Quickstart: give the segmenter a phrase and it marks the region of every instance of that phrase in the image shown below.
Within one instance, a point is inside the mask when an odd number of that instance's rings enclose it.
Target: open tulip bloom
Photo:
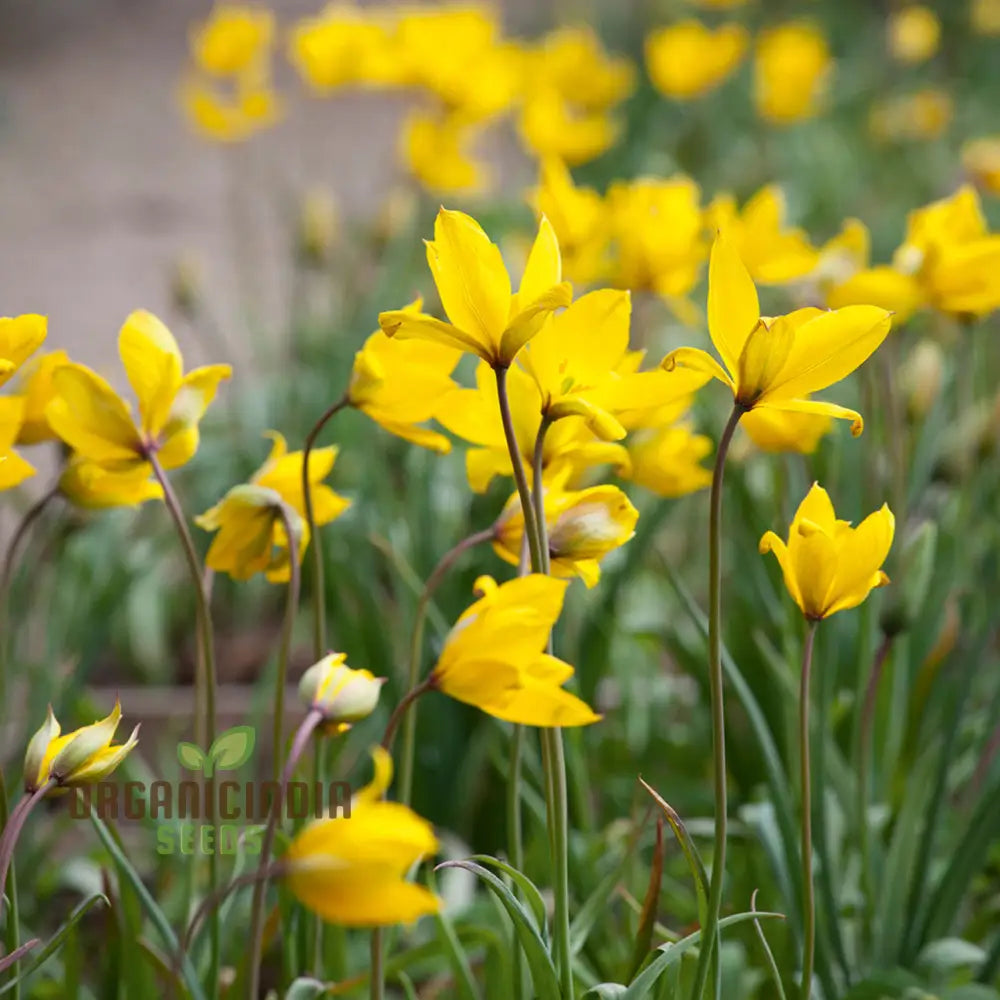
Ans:
[[[773,552],[780,564],[788,591],[808,619],[817,620],[860,605],[873,589],[885,585],[890,580],[881,567],[888,554],[894,535],[894,517],[887,505],[870,515],[855,528],[847,521],[837,519],[828,493],[815,482],[793,517],[787,544],[772,531],[766,532],[760,542],[760,553]]]
[[[524,345],[540,330],[547,317],[555,310],[568,305],[573,294],[569,282],[563,282],[559,247],[553,228],[543,216],[518,292],[512,294],[510,278],[499,250],[474,219],[464,213],[441,209],[435,223],[435,240],[426,242],[428,262],[444,309],[450,321],[446,323],[429,315],[401,310],[380,313],[379,323],[388,336],[431,340],[475,354],[495,368],[507,368]]]
[[[667,370],[683,366],[705,372],[728,386],[732,391],[736,405],[744,411],[762,407],[783,412],[819,414],[851,421],[852,434],[859,435],[864,427],[861,414],[840,405],[805,397],[838,382],[860,366],[880,345],[890,330],[891,313],[875,306],[854,305],[830,311],[807,307],[777,318],[761,317],[756,289],[750,275],[728,240],[720,235],[713,246],[709,271],[708,314],[709,334],[723,362],[722,366],[705,351],[686,347],[673,351],[661,362]]]

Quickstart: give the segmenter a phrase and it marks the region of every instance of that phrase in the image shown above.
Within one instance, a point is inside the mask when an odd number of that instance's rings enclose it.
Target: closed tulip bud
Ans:
[[[336,724],[339,731],[347,730],[351,724],[367,717],[376,707],[385,678],[377,678],[369,671],[352,669],[346,665],[346,653],[330,653],[307,670],[302,676],[299,686],[300,697],[312,709],[321,711],[325,722]]]
[[[908,359],[904,369],[903,380],[906,391],[908,411],[912,417],[923,417],[929,412],[940,393],[943,380],[944,366],[944,355],[942,349],[935,341],[923,340],[915,348]]]
[[[202,260],[193,254],[182,254],[174,260],[170,276],[170,293],[172,301],[179,312],[186,317],[193,318],[198,314],[203,299],[204,287],[204,268]]]
[[[908,629],[921,613],[928,593],[935,560],[938,530],[934,522],[926,521],[909,538],[903,548],[901,559],[901,567],[897,575],[898,588],[893,589],[892,597],[881,618],[881,629],[887,635],[895,635]]]
[[[51,781],[57,787],[73,787],[98,781],[108,776],[137,744],[138,725],[124,744],[112,745],[112,740],[121,718],[120,703],[116,701],[114,708],[106,718],[62,736],[60,726],[50,707],[45,721],[29,742],[25,759],[25,788],[31,794]]]
[[[297,247],[301,259],[307,265],[319,267],[328,262],[336,241],[339,219],[336,203],[330,194],[325,190],[317,188],[306,192],[302,200],[298,222]]]

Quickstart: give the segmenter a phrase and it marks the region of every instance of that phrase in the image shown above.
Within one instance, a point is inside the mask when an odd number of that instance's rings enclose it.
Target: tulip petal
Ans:
[[[748,271],[730,240],[720,233],[712,248],[709,267],[708,320],[710,336],[727,369],[734,373],[745,343],[760,319],[759,303],[756,289]]]
[[[888,506],[883,504],[882,508],[866,517],[856,529],[846,534],[840,550],[835,585],[836,597],[828,613],[832,613],[857,606],[865,599],[872,588],[889,580],[880,570],[889,552],[893,541],[895,524],[894,516]]]
[[[735,393],[735,386],[729,375],[709,353],[696,348],[682,347],[671,352],[661,361],[661,366],[666,372],[671,372],[678,368],[684,368],[699,372],[716,379],[725,384]],[[736,368],[735,362],[733,368],[734,372]]]
[[[622,440],[626,435],[626,430],[612,414],[580,397],[568,396],[549,407],[547,412],[550,419],[555,420],[574,415],[582,416],[590,430],[603,440],[608,441]]]
[[[138,401],[142,430],[148,436],[155,439],[167,421],[174,398],[180,387],[182,372],[182,358],[175,339],[166,326],[154,315],[144,310],[138,310],[129,315],[121,329],[118,341],[119,353],[129,381]]]
[[[425,314],[415,314],[400,310],[381,312],[378,317],[381,328],[387,336],[403,339],[423,339],[475,354],[489,363],[492,359],[490,342],[482,340],[477,336],[451,324]]]
[[[510,325],[504,330],[500,340],[498,356],[499,363],[509,365],[524,345],[539,332],[551,313],[557,309],[568,306],[572,299],[572,285],[566,281],[551,287],[526,306],[512,319]]]
[[[500,251],[473,218],[463,213],[441,208],[435,222],[435,240],[427,243],[427,257],[443,307],[450,321],[473,336],[484,347],[496,348],[508,322],[511,298],[510,281]]]
[[[799,327],[784,369],[768,388],[763,400],[770,402],[802,397],[840,381],[860,366],[878,347],[888,334],[891,324],[891,313],[874,306],[859,305],[824,313]]]
[[[365,867],[346,868],[332,859],[327,868],[313,862],[307,866],[293,868],[288,880],[290,889],[303,904],[327,922],[347,927],[369,927],[411,923],[424,915],[439,912],[441,902],[426,888],[389,873]],[[345,819],[331,822],[349,822]]]
[[[562,282],[562,268],[559,244],[553,227],[545,215],[541,215],[538,232],[528,257],[517,296],[520,306],[538,300],[548,289]]]
[[[762,322],[758,323],[745,342],[737,364],[737,400],[748,407],[767,396],[771,386],[784,367],[792,349],[795,335],[793,324],[788,322],[785,317],[777,317],[769,325]]]
[[[0,317],[0,385],[6,383],[11,376],[44,341],[47,335],[47,317],[35,314],[27,314],[14,317]]]
[[[785,411],[795,413],[810,414],[851,421],[851,434],[856,437],[863,433],[864,423],[863,418],[858,412],[836,404],[820,400],[806,399],[782,399],[776,402],[769,400],[765,403],[756,405],[755,410],[766,410],[778,412]]]

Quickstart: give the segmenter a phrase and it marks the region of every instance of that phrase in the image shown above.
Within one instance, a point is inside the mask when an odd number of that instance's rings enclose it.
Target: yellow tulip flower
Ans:
[[[888,334],[892,317],[886,310],[866,305],[849,306],[832,312],[808,308],[775,318],[761,317],[754,283],[735,250],[723,236],[713,245],[709,273],[708,310],[709,332],[725,368],[703,350],[682,347],[668,355],[661,364],[668,370],[679,365],[708,373],[731,388],[735,403],[745,411],[760,407],[789,412],[820,414],[852,421],[852,434],[860,434],[864,425],[859,413],[835,404],[806,398],[810,394],[838,382],[860,366],[877,348]]]
[[[254,69],[267,54],[272,44],[274,29],[274,18],[271,12],[260,7],[219,2],[213,9],[208,19],[192,32],[190,42],[192,56],[200,71],[222,78],[236,76]]]
[[[894,536],[894,517],[887,505],[869,516],[855,529],[849,522],[837,519],[828,493],[815,482],[794,516],[787,544],[772,531],[765,532],[759,546],[762,554],[773,552],[781,567],[787,589],[805,616],[811,620],[820,620],[840,611],[856,607],[864,601],[872,590],[890,581],[881,568],[888,554]]]
[[[400,146],[403,160],[410,172],[427,190],[441,195],[474,193],[485,189],[489,182],[489,169],[469,155],[469,147],[477,137],[478,127],[454,114],[442,114],[416,109],[407,117],[402,129]]]
[[[179,93],[181,106],[189,123],[195,131],[207,138],[224,143],[241,142],[276,123],[282,116],[281,102],[265,80],[239,80],[235,87],[224,91],[201,77],[190,76],[183,81]]]
[[[551,225],[543,217],[517,293],[512,295],[510,279],[499,250],[474,219],[464,213],[440,209],[435,224],[435,239],[427,243],[428,262],[444,309],[451,323],[447,323],[428,315],[400,310],[380,313],[379,324],[388,336],[429,340],[474,353],[495,368],[506,368],[554,310],[568,305],[573,294],[570,284],[561,280],[561,264],[558,243]]]
[[[347,666],[345,653],[330,653],[305,671],[300,680],[298,689],[301,698],[309,708],[322,712],[324,731],[328,734],[345,732],[355,723],[369,716],[378,704],[380,692],[386,678],[376,677],[366,669],[353,669]]]
[[[135,507],[149,500],[163,499],[163,491],[160,484],[150,479],[148,469],[145,465],[128,466],[120,471],[112,471],[77,456],[70,459],[61,474],[58,485],[61,494],[74,505],[84,510],[100,510],[122,506]]]
[[[616,253],[613,279],[616,286],[637,291],[650,290],[669,299],[685,296],[696,284],[708,250],[704,239],[699,187],[689,177],[677,176],[664,180],[646,178],[628,182],[616,181],[609,186],[606,201]]]
[[[462,354],[455,348],[429,341],[391,339],[380,329],[372,334],[355,356],[348,393],[349,404],[362,411],[386,430],[403,439],[443,454],[451,450],[451,442],[447,437],[423,425],[434,417],[441,402],[457,387],[451,376]],[[418,299],[402,311],[420,315],[422,300]]]
[[[575,186],[568,168],[559,157],[547,157],[542,160],[538,186],[529,194],[529,198],[539,217],[547,217],[553,226],[560,248],[564,272],[570,280],[583,284],[594,282],[608,273],[610,232],[608,217],[602,197],[594,189]]]
[[[14,394],[24,402],[23,418],[16,442],[23,445],[37,444],[58,437],[49,424],[45,411],[48,404],[56,395],[53,375],[56,370],[69,362],[69,358],[65,350],[55,350],[32,360],[20,371]]]
[[[807,23],[788,23],[761,32],[756,42],[754,96],[758,113],[767,121],[780,125],[791,124],[810,118],[818,112],[820,102],[826,92],[833,65],[826,40],[817,27]]]
[[[405,805],[382,800],[392,778],[392,759],[384,749],[374,749],[375,778],[353,798],[349,818],[321,818],[309,824],[295,837],[281,861],[288,887],[301,903],[329,923],[353,927],[372,927],[411,923],[423,915],[439,912],[440,900],[427,889],[406,879],[414,864],[439,850],[432,826]]]
[[[872,106],[869,117],[869,130],[876,139],[883,142],[928,141],[938,138],[946,131],[953,118],[954,102],[948,94],[937,88],[927,87],[913,93],[891,97]]]
[[[819,254],[811,244],[808,236],[802,229],[786,228],[785,221],[786,206],[781,188],[769,184],[751,197],[740,212],[732,195],[719,195],[706,209],[706,224],[713,234],[722,233],[733,245],[754,281],[764,284],[780,284],[801,278],[814,270],[819,262]]]
[[[442,399],[435,413],[436,420],[453,433],[474,445],[466,454],[466,471],[471,490],[484,493],[495,476],[513,476],[513,471],[501,420],[495,379],[488,365],[483,361],[476,370],[476,389],[457,389]],[[568,468],[572,476],[594,466],[607,464],[621,466],[627,463],[627,453],[621,445],[597,439],[583,418],[570,416],[556,421],[547,432],[543,447],[543,473],[546,478]],[[528,476],[532,475],[535,445],[542,417],[542,395],[535,380],[516,364],[508,373],[508,393],[515,433]]]
[[[984,190],[995,195],[1000,195],[1000,135],[976,139],[967,143],[962,148],[962,164],[969,176]]]
[[[937,50],[940,42],[941,26],[938,16],[930,7],[918,4],[913,4],[902,8],[890,14],[887,24],[889,53],[898,61],[909,64],[916,64],[925,61],[933,56]]]
[[[628,353],[631,301],[629,292],[607,289],[588,293],[552,319],[521,353],[519,363],[535,380],[541,394],[541,412],[552,421],[572,415],[582,416],[591,430],[603,440],[615,440],[625,437],[626,429],[617,418],[618,413],[667,404],[679,398],[688,396],[707,381],[707,376],[693,371],[678,371],[665,378],[665,372],[620,372],[620,368]]]
[[[930,304],[942,312],[962,316],[984,316],[1000,306],[1000,233],[989,233],[976,190],[967,185],[950,197],[910,212],[905,242],[896,250],[892,266],[910,276],[922,287]]]
[[[120,703],[116,700],[113,710],[106,718],[61,736],[61,727],[50,706],[45,722],[33,736],[27,748],[24,766],[24,782],[27,793],[35,792],[51,780],[56,788],[70,788],[99,781],[110,775],[137,744],[138,724],[126,742],[119,745],[112,745],[112,740],[121,718]]]
[[[25,399],[15,396],[0,397],[0,491],[11,489],[34,475],[37,470],[14,450],[15,443],[19,440],[24,417],[25,407]]]
[[[723,24],[713,30],[697,19],[687,19],[649,33],[646,39],[645,48],[647,68],[654,86],[668,97],[683,100],[701,97],[718,87],[739,65],[743,59],[749,43],[749,35],[744,27],[734,23]]]
[[[649,428],[631,436],[627,445],[630,461],[622,476],[662,498],[677,498],[700,490],[711,484],[712,472],[700,463],[713,452],[713,444],[710,438],[693,432],[686,422],[680,422]]]
[[[519,131],[525,146],[533,155],[541,159],[558,158],[573,166],[589,162],[611,148],[618,140],[621,130],[619,123],[606,112],[582,110],[551,87],[532,88],[525,99],[520,118]]]
[[[25,314],[15,317],[0,317],[0,386],[4,385],[30,356],[41,346],[47,335],[47,318],[36,314]]]
[[[447,695],[505,721],[539,727],[566,727],[588,725],[601,719],[584,702],[561,687],[575,673],[570,665],[544,652],[552,628],[561,611],[567,582],[539,574],[530,574],[499,585],[487,576],[476,581],[476,590],[483,596],[464,612],[450,632],[429,680],[433,686]]]
[[[107,382],[88,367],[73,363],[58,368],[52,376],[57,395],[44,410],[51,427],[81,458],[117,472],[139,465],[149,470],[148,459],[154,453],[165,469],[181,466],[193,457],[199,444],[199,422],[215,396],[219,383],[232,375],[228,364],[199,367],[184,375],[182,357],[175,340],[164,324],[149,312],[139,310],[128,317],[119,334],[119,354],[139,404],[139,423],[134,420],[128,405]]]
[[[554,484],[545,488],[545,510],[551,574],[559,578],[579,577],[591,589],[600,579],[600,560],[633,537],[638,512],[621,489],[611,485],[594,486],[580,491],[566,491]],[[519,498],[516,493],[508,502],[496,525],[493,546],[497,555],[512,565],[520,565],[524,533],[524,517]]]
[[[268,435],[273,441],[271,453],[247,483],[233,487],[219,503],[194,519],[205,531],[218,531],[206,556],[206,565],[215,571],[227,573],[235,579],[244,580],[264,571],[271,582],[283,582],[289,579],[289,545],[281,509],[288,511],[293,529],[297,531],[298,557],[300,562],[310,541],[302,489],[303,452],[288,453],[285,438],[273,430]],[[333,467],[338,450],[335,446],[313,450],[310,455],[309,475],[314,522],[317,526],[332,522],[350,506],[350,502],[322,483]]]

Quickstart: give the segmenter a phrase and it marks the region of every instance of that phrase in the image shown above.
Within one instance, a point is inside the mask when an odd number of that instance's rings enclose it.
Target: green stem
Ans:
[[[196,607],[196,620],[205,675],[203,716],[206,744],[211,746],[216,736],[216,701],[217,675],[212,621],[205,588],[200,561],[179,500],[154,450],[147,457],[155,476],[162,488],[166,506],[174,523],[194,588]],[[212,999],[218,995],[219,979],[221,964],[221,931],[218,913],[213,913],[209,921],[210,941],[210,970],[209,995]],[[219,885],[219,860],[217,851],[213,850],[209,855],[209,894],[215,894]],[[219,844],[214,804],[214,778],[208,778],[208,798],[212,806],[210,819],[216,830],[212,843]]]
[[[817,623],[814,619],[809,624],[806,635],[800,685],[800,723],[799,732],[802,800],[801,857],[802,868],[804,937],[801,1000],[810,1000],[815,956],[816,928],[814,885],[812,866],[812,799],[810,755],[810,680]]]
[[[321,543],[317,530],[310,488],[309,469],[311,453],[318,437],[330,419],[350,404],[349,396],[345,394],[342,398],[328,408],[309,432],[303,447],[302,476],[303,501],[305,517],[312,549],[313,571],[314,633],[314,656],[317,661],[327,653],[325,586],[324,567]]]
[[[561,989],[565,1000],[572,1000],[573,994],[572,957],[570,939],[568,852],[568,801],[565,752],[561,728],[542,729],[541,738],[546,751],[543,760],[548,770],[546,785],[548,815],[552,848],[555,886],[554,930]],[[544,502],[543,471],[544,440],[552,421],[543,414],[533,450],[533,490],[532,499],[537,545],[541,560],[536,571],[548,574],[550,570],[550,558]],[[552,645],[550,636],[549,653]]]
[[[316,977],[322,979],[323,975],[323,953],[324,921],[317,915],[311,922],[309,945],[308,967]],[[320,789],[327,788],[327,763],[326,742],[321,739],[315,739],[313,743],[313,779]],[[340,975],[339,970],[336,975]]]
[[[296,733],[287,759],[283,768],[278,792],[271,804],[262,841],[260,867],[261,878],[255,882],[251,908],[251,931],[250,936],[251,950],[248,981],[247,1000],[258,1000],[263,946],[264,917],[267,882],[266,874],[284,798],[284,790],[289,781],[310,737],[323,718],[322,712],[317,709],[311,709],[301,723]]]
[[[372,930],[371,934],[370,955],[370,1000],[385,1000],[385,961],[383,943],[383,931],[380,927]]]
[[[522,725],[514,724],[512,728],[506,791],[508,856],[511,866],[518,871],[523,870],[524,856],[520,789],[524,730]],[[524,993],[523,971],[521,949],[515,944],[512,954],[512,976],[514,991],[514,1000],[522,1000]]]
[[[415,611],[410,643],[407,683],[408,690],[416,687],[420,678],[421,657],[427,612],[432,597],[447,574],[462,555],[472,548],[495,537],[492,527],[471,535],[459,542],[441,558],[428,578],[419,596]],[[403,721],[399,792],[399,801],[407,805],[411,803],[415,753],[416,725],[416,709],[406,714]]]
[[[725,731],[724,683],[721,652],[721,531],[722,493],[726,457],[737,426],[745,410],[741,404],[735,403],[718,445],[711,486],[709,536],[709,671],[713,743],[715,822],[713,859],[707,913],[691,1000],[701,1000],[708,976],[713,950],[720,947],[718,930],[725,870],[728,818],[727,776]]]
[[[286,608],[279,647],[275,693],[273,732],[274,780],[278,782],[283,768],[283,736],[284,698],[295,620],[299,602],[301,575],[299,560],[299,543],[289,510],[282,502],[279,508],[288,543],[289,577]]]

